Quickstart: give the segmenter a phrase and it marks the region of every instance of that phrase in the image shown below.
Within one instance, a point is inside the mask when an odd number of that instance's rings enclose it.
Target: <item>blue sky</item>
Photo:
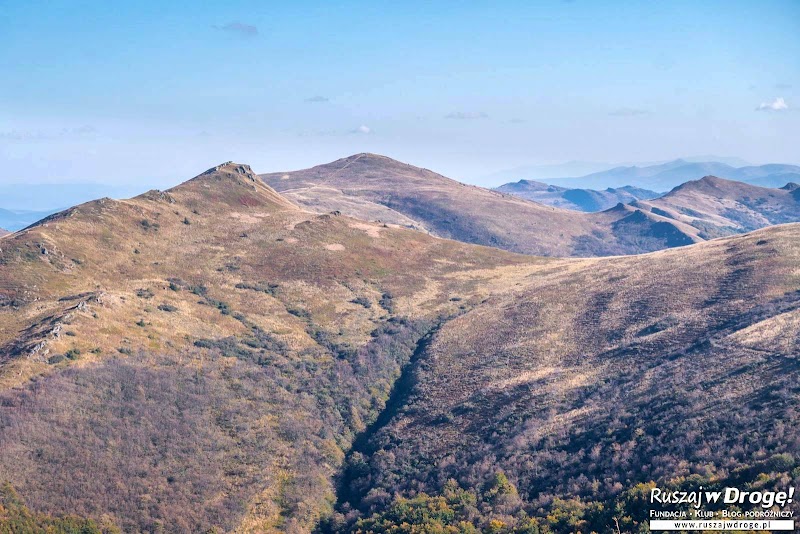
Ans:
[[[0,183],[101,182],[168,186],[225,160],[245,161],[261,172],[301,168],[363,151],[382,153],[468,181],[504,168],[572,160],[604,161],[651,161],[708,153],[762,162],[800,163],[800,1],[603,2],[599,1],[457,2],[247,2],[50,2],[0,0]]]

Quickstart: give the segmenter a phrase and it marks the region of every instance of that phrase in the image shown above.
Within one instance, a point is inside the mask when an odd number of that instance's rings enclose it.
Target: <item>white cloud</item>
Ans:
[[[20,130],[0,131],[0,139],[12,141],[40,141],[64,138],[77,138],[91,136],[96,133],[96,129],[92,126],[88,125],[77,127],[66,127],[59,130],[51,130],[47,131],[37,130]]]
[[[256,26],[236,21],[220,26],[214,25],[213,28],[227,32],[250,37],[257,36],[259,32]]]
[[[784,98],[778,97],[772,102],[762,102],[755,110],[762,111],[780,111],[787,110],[789,107]]]
[[[465,112],[461,111],[459,112],[453,112],[445,115],[445,119],[467,120],[482,119],[488,119],[488,115],[483,112]]]
[[[371,128],[365,125],[362,125],[357,128],[351,131],[351,133],[360,134],[367,134],[371,133]]]

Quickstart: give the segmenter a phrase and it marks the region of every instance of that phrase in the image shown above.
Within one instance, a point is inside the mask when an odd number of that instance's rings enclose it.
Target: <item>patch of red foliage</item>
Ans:
[[[241,204],[248,207],[254,207],[261,206],[263,203],[255,197],[247,195],[243,195],[238,198],[238,200]]]

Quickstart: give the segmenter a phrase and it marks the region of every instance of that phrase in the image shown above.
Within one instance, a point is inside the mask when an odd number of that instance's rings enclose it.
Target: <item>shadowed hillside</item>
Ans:
[[[611,532],[615,515],[622,521],[623,531],[636,531],[645,522],[647,505],[636,503],[652,482],[665,486],[787,487],[800,480],[800,470],[794,469],[800,438],[794,422],[800,409],[797,324],[800,319],[800,225],[769,228],[746,236],[642,256],[555,264],[539,270],[526,286],[445,324],[433,337],[417,364],[403,406],[396,408],[390,422],[350,455],[341,493],[345,514],[351,505],[366,512],[357,525],[362,531],[387,532],[389,526],[408,519],[405,509],[428,509],[422,522],[454,524],[471,514],[481,517],[487,533],[491,531],[490,519],[528,533],[532,516],[539,532]],[[453,512],[449,519],[431,512],[436,503],[434,496]],[[503,473],[503,499],[497,499],[497,473]],[[352,525],[354,514],[339,516],[339,524]],[[417,501],[397,501],[397,494]]]
[[[772,225],[800,221],[800,186],[792,182],[779,189],[767,188],[710,176],[688,182],[674,189],[662,197],[652,200],[635,202],[634,206],[644,211],[663,216],[689,225],[697,229],[699,238],[706,239],[746,232]]]
[[[359,154],[327,164],[300,171],[260,175],[264,181],[293,201],[315,211],[339,210],[346,214],[368,220],[381,220],[425,231],[438,236],[470,243],[492,246],[515,252],[549,256],[601,256],[640,253],[674,246],[662,237],[664,224],[673,226],[673,233],[684,231],[671,221],[648,213],[617,226],[612,226],[629,214],[615,211],[599,214],[580,213],[544,205],[499,192],[460,183],[430,171],[373,154]],[[685,242],[694,242],[696,238],[688,236]]]

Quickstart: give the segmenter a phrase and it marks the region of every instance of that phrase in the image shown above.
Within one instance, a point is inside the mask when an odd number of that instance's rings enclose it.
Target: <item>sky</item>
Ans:
[[[227,160],[251,164],[257,172],[292,170],[324,163],[359,152],[378,152],[465,181],[487,185],[484,177],[501,169],[574,160],[598,162],[658,161],[701,154],[739,157],[755,163],[800,163],[800,1],[595,1],[277,2],[231,0],[221,2],[0,1],[0,184],[89,182],[167,187]]]

